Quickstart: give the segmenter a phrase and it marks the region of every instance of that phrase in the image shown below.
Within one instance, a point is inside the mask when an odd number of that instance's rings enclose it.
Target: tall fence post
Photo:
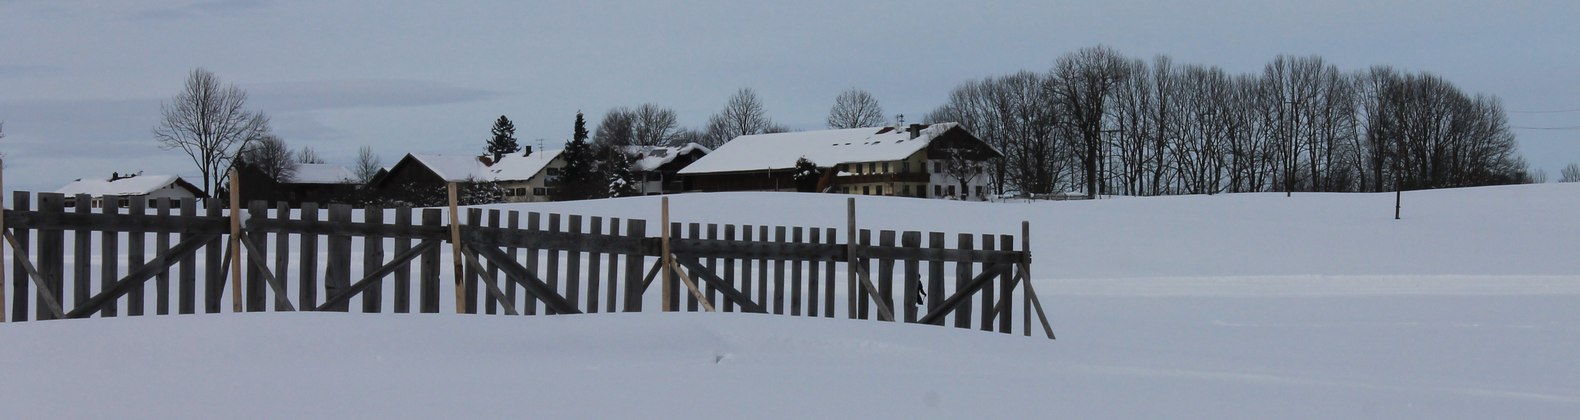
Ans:
[[[5,258],[3,250],[0,250],[0,323],[6,322],[6,288],[7,286],[5,269]],[[3,177],[4,159],[0,157],[0,232],[5,232],[4,219],[4,210]]]
[[[230,231],[230,239],[229,244],[231,251],[230,255],[231,259],[230,281],[232,288],[233,312],[239,313],[243,310],[241,278],[241,246],[239,242],[241,233],[240,214],[239,185],[238,172],[233,168],[228,171],[229,185]]]
[[[672,267],[670,239],[669,197],[661,197],[661,242],[660,267],[662,299],[662,312],[674,311],[675,309],[671,303],[671,289],[673,280],[671,271]]]
[[[452,252],[456,313],[461,314],[468,313],[465,304],[465,298],[462,253],[460,239],[460,231],[458,209],[458,201],[457,184],[453,182],[447,182],[447,192],[449,212],[450,232],[452,247]]]

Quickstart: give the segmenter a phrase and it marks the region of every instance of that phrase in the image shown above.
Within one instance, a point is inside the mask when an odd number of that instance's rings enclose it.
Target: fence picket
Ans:
[[[564,297],[572,306],[576,306],[580,296],[581,272],[581,252],[577,250],[565,250],[567,260],[566,264],[565,289]],[[579,215],[569,215],[566,233],[581,233],[582,225],[582,217]]]
[[[423,253],[420,259],[419,280],[419,289],[418,296],[420,313],[437,313],[440,309],[440,281],[439,276],[441,247],[433,247]],[[421,226],[442,226],[442,215],[439,209],[429,208],[422,211]]]
[[[91,296],[91,263],[90,259],[91,241],[91,231],[87,229],[79,229],[74,232],[73,255],[73,285],[72,302],[73,306],[79,305]],[[85,194],[79,194],[74,197],[74,211],[78,214],[91,214],[91,197]]]
[[[545,249],[546,255],[546,272],[537,273],[539,277],[545,279],[548,290],[554,293],[562,293],[559,284],[560,277],[559,254],[559,250],[551,249]],[[561,219],[559,214],[549,214],[547,224],[549,233],[557,233],[561,231],[560,223]],[[545,305],[545,314],[555,314],[557,313]]]
[[[300,251],[299,253],[301,260],[298,271],[299,283],[297,305],[303,310],[311,310],[319,306],[317,297],[319,288],[318,275],[317,252],[319,241],[319,235],[305,231],[299,234]],[[300,219],[306,222],[316,222],[319,217],[318,203],[307,202],[302,204],[300,210]]]
[[[540,278],[545,278],[539,270],[539,250],[530,246],[526,250],[526,263],[524,266],[528,272],[535,274]],[[528,292],[524,298],[525,302],[521,312],[526,315],[536,315],[538,300]],[[527,230],[530,232],[536,232],[541,231],[540,222],[541,215],[536,212],[528,212]]]
[[[37,268],[46,281],[47,287],[57,306],[65,307],[62,300],[64,296],[64,231],[60,229],[41,229],[37,246],[39,255]],[[55,193],[39,194],[39,212],[58,213],[64,213],[64,195]],[[54,315],[49,311],[45,303],[46,297],[42,294],[38,295],[37,316],[39,320],[53,319]]]
[[[958,328],[971,328],[971,299],[964,299],[958,307],[953,312],[955,319],[954,325]],[[974,263],[968,262],[957,262],[956,267],[956,277],[955,292],[965,289],[972,276]],[[956,248],[968,250],[973,249],[973,234],[959,234]],[[945,299],[947,296],[940,296],[939,299]]]
[[[289,239],[291,234],[285,232],[277,232],[274,239],[275,251],[275,265],[271,271],[285,289],[284,295],[285,299],[271,299],[274,303],[274,311],[287,311],[287,299],[289,299],[289,288],[291,284],[289,280],[289,271],[291,256]],[[291,220],[291,208],[288,202],[276,202],[274,220]]]
[[[793,259],[789,261],[791,272],[789,280],[790,282],[790,315],[799,317],[802,313],[802,293],[803,285],[802,260],[797,259]],[[792,230],[791,242],[798,245],[804,242],[802,227],[794,227]]]
[[[823,316],[827,318],[834,318],[837,308],[835,280],[837,271],[836,268],[836,262],[831,260],[825,264],[825,270],[826,286],[824,289],[824,309]],[[827,228],[825,231],[825,237],[824,242],[827,244],[837,244],[837,228]]]
[[[364,277],[376,271],[384,265],[383,236],[363,236],[363,258],[362,271]],[[386,285],[380,277],[372,286],[361,292],[362,308],[363,313],[381,313],[383,298],[382,291]],[[375,206],[370,206],[363,209],[363,218],[365,223],[382,226],[384,213],[382,208]]]
[[[324,293],[326,297],[339,295],[349,289],[351,285],[350,277],[352,237],[346,234],[334,234],[329,236],[328,243],[326,266],[326,275],[324,281]],[[328,219],[331,224],[349,224],[352,219],[350,206],[342,204],[334,204],[329,206]],[[341,302],[326,309],[330,311],[349,312],[349,302]]]
[[[127,244],[128,272],[134,272],[143,267],[146,261],[145,248],[146,243],[144,231],[139,228],[134,227],[128,234]],[[144,284],[139,282],[127,295],[127,316],[139,316],[144,314],[145,301]],[[128,215],[140,216],[145,214],[145,201],[136,197],[128,198]],[[41,267],[47,277],[48,269],[43,267],[49,265],[44,263],[45,258],[42,253],[40,257]],[[44,202],[41,194],[41,210]],[[114,204],[106,202],[106,206]],[[41,241],[45,238],[41,235]]]
[[[226,276],[222,261],[224,257],[223,237],[216,237],[205,244],[205,292],[204,309],[205,313],[217,313],[221,311],[222,300],[224,295]],[[208,218],[222,218],[222,207],[217,200],[210,199],[205,202],[205,213]],[[113,303],[105,306],[113,312]],[[114,282],[110,278],[105,282]],[[107,288],[110,283],[105,283]]]
[[[995,298],[996,292],[995,281],[988,281],[984,287],[978,293],[981,301],[980,314],[980,329],[984,331],[994,331],[993,323],[995,320],[994,307],[997,302]],[[983,250],[995,250],[994,235],[988,234],[983,234],[981,238],[981,246]],[[984,271],[989,270],[989,264],[984,264]]]
[[[409,313],[411,298],[411,276],[412,264],[409,263],[393,272],[393,279],[392,293],[393,301],[393,312],[398,313]],[[397,230],[409,230],[412,224],[412,208],[402,206],[394,209],[395,225]],[[413,240],[409,237],[399,237],[394,240],[393,255],[402,255],[411,249]]]
[[[821,288],[818,268],[821,261],[814,259],[807,260],[807,271],[808,275],[807,288],[807,307],[806,316],[813,317],[817,317],[821,316],[820,304],[821,300],[819,295]],[[814,227],[809,229],[807,242],[812,243],[816,243],[820,240],[821,228]]]
[[[178,280],[177,292],[178,298],[178,314],[194,314],[196,307],[196,279],[197,275],[196,268],[196,258],[195,253],[184,256],[179,263],[180,274]],[[196,198],[182,198],[179,202],[179,213],[184,218],[196,218]],[[189,238],[190,233],[181,233],[179,239],[184,241]],[[104,232],[111,233],[110,229]]]
[[[921,288],[919,259],[914,258],[906,258],[903,263],[903,277],[904,281],[902,285],[904,298],[904,310],[903,321],[907,323],[915,323],[917,319],[917,312]],[[907,231],[901,235],[901,247],[912,249],[918,249],[921,245],[921,232]]]
[[[257,312],[266,310],[266,294],[267,286],[260,271],[269,269],[256,261],[267,261],[267,251],[266,234],[253,229],[246,229],[255,221],[269,218],[267,203],[263,201],[251,201],[246,209],[247,219],[243,226],[246,236],[242,239],[250,242],[259,255],[255,258],[249,257],[243,258],[246,262],[246,278],[244,299],[246,303],[245,308],[246,312]],[[244,248],[243,252],[247,252],[248,248]]]
[[[505,300],[509,301],[513,307],[520,308],[520,302],[517,298],[517,288],[510,281],[502,281],[500,285],[504,290]],[[519,229],[520,223],[520,213],[516,211],[511,211],[506,214],[507,228],[511,230],[515,230]],[[506,248],[506,253],[512,261],[520,261],[518,247],[512,245]],[[491,271],[498,268],[497,263],[490,261],[489,264]],[[494,271],[495,279],[504,279],[497,271]]]
[[[893,276],[895,260],[887,258],[879,258],[875,265],[878,287],[880,298],[891,311],[895,311],[894,286]],[[885,247],[895,247],[896,232],[888,230],[879,231],[879,245]]]
[[[641,291],[643,278],[644,256],[635,253],[627,254],[624,262],[626,287],[624,288],[625,312],[640,312],[642,304],[642,295]],[[626,233],[627,237],[635,239],[646,238],[645,220],[628,219]]]
[[[601,253],[594,251],[588,251],[588,256],[585,294],[586,298],[585,313],[599,313],[599,301],[601,269]],[[589,219],[588,234],[595,235],[602,235],[603,217],[594,216]]]
[[[170,281],[169,270],[165,270],[155,277],[155,313],[159,315],[168,315],[170,306]],[[155,235],[156,246],[155,251],[158,255],[162,255],[170,249],[170,236],[168,232],[161,231]],[[157,216],[170,216],[170,198],[160,198],[155,200]],[[79,239],[87,236],[79,235]]]

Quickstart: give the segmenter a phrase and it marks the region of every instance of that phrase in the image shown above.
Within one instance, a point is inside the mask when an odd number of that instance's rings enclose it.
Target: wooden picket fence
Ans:
[[[447,215],[444,209],[390,209],[303,205],[299,210],[254,201],[239,213],[190,200],[131,200],[121,209],[117,197],[104,197],[105,208],[93,209],[87,196],[68,197],[50,193],[35,194],[16,191],[0,220],[12,262],[10,277],[0,270],[0,316],[13,321],[222,312],[228,302],[232,311],[347,311],[408,313],[563,314],[640,311],[657,306],[663,310],[749,312],[923,323],[1011,333],[1017,311],[1024,335],[1031,335],[1033,313],[1049,339],[1054,336],[1029,280],[1029,254],[1024,222],[1019,242],[1011,235],[957,234],[952,242],[944,233],[856,230],[852,198],[847,228],[684,223],[668,223],[668,199],[664,198],[659,237],[649,236],[646,220],[465,208]]]

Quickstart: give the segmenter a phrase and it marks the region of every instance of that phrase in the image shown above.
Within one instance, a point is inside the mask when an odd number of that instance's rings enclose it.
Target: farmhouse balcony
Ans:
[[[910,172],[907,173],[860,174],[842,175],[836,178],[837,184],[887,183],[894,182],[927,183],[930,179],[930,174],[923,172]]]

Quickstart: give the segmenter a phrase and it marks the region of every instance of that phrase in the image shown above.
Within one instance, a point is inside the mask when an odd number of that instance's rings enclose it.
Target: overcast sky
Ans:
[[[836,94],[853,86],[873,92],[888,115],[904,114],[913,122],[944,101],[950,89],[968,80],[1025,70],[1046,71],[1061,54],[1102,43],[1136,59],[1168,54],[1178,63],[1212,64],[1234,73],[1258,72],[1274,55],[1319,55],[1346,71],[1381,64],[1441,75],[1466,91],[1501,96],[1514,126],[1568,130],[1517,129],[1526,159],[1555,179],[1560,167],[1580,157],[1580,18],[1580,1],[1308,1],[1288,6],[1266,1],[987,1],[951,2],[905,1],[630,1],[482,1],[344,2],[273,0],[167,1],[56,1],[0,0],[0,122],[4,122],[5,189],[51,191],[74,179],[107,177],[113,171],[197,175],[191,160],[179,151],[160,151],[149,133],[159,119],[159,104],[178,93],[190,69],[202,67],[251,93],[250,106],[273,117],[273,129],[293,147],[311,146],[332,163],[350,164],[359,146],[372,145],[388,165],[407,152],[479,154],[494,119],[503,114],[514,120],[523,145],[558,147],[570,136],[576,110],[586,112],[592,128],[608,108],[652,102],[676,109],[684,126],[699,127],[740,87],[754,87],[772,119],[794,129],[819,129]]]

